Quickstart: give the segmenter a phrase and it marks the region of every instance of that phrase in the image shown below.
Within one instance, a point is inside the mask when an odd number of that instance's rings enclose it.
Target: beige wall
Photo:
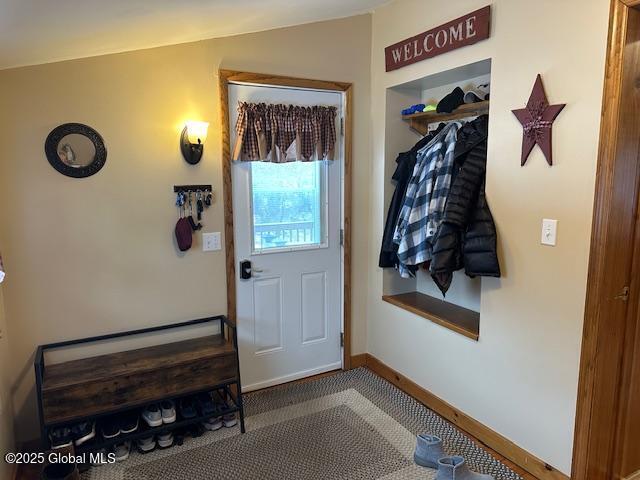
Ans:
[[[363,16],[235,37],[0,72],[0,246],[10,275],[4,285],[19,438],[29,438],[35,435],[32,354],[39,343],[152,325],[225,311],[224,254],[199,252],[199,240],[186,256],[177,255],[171,233],[176,218],[170,186],[177,183],[213,183],[217,199],[205,217],[206,231],[222,231],[220,142],[216,71],[218,67],[351,82],[355,83],[354,324],[354,353],[368,351],[431,391],[568,474],[571,455],[608,12],[608,1],[550,0],[493,0],[492,37],[487,41],[385,74],[383,47],[486,5],[484,0],[400,0],[376,11],[373,17]],[[482,280],[480,341],[476,343],[381,301],[383,273],[376,266],[386,207],[382,194],[385,185],[384,164],[385,89],[390,86],[486,58],[492,58],[492,95],[487,192],[498,229],[503,278]],[[76,120],[94,126],[105,138],[109,154],[106,168],[91,179],[75,180],[61,176],[48,165],[43,153],[43,139],[57,124]],[[509,110],[524,106],[537,73],[541,72],[551,101],[568,103],[554,125],[554,167],[549,169],[537,147],[524,168],[519,167],[522,128]],[[212,121],[203,163],[196,167],[186,166],[178,150],[178,132],[187,117]],[[559,219],[558,245],[554,248],[539,245],[541,218]]]
[[[177,254],[172,231],[176,220],[172,185],[187,183],[212,183],[215,189],[215,204],[204,214],[205,231],[223,231],[223,221],[217,69],[221,68],[353,82],[355,98],[354,169],[354,270],[357,280],[353,298],[353,353],[366,351],[366,275],[368,252],[368,190],[370,170],[369,118],[371,17],[367,15],[267,32],[0,72],[0,102],[2,112],[0,176],[0,244],[7,269],[11,271],[5,290],[16,390],[14,398],[21,439],[34,437],[36,421],[31,360],[36,344],[159,324],[226,312],[225,263],[223,252],[201,253],[200,239],[186,255]],[[82,122],[96,128],[104,138],[109,153],[105,168],[94,177],[78,180],[63,177],[49,166],[43,152],[43,142],[51,129],[63,122]],[[187,165],[179,153],[179,134],[185,118],[211,121],[203,162],[195,167]]]
[[[11,382],[11,364],[9,357],[9,351],[2,289],[0,286],[0,479],[10,478],[13,467],[2,460],[7,452],[15,451],[13,429],[13,412],[11,402],[10,386]]]
[[[570,470],[592,209],[609,1],[553,0],[457,0],[401,0],[375,11],[373,23],[372,69],[372,134],[373,150],[371,239],[375,239],[369,260],[370,284],[368,333],[368,351],[424,387],[567,474]],[[480,342],[475,342],[381,301],[383,272],[377,267],[377,249],[387,208],[380,193],[388,180],[384,175],[385,88],[487,58],[492,58],[492,81],[487,182],[487,196],[497,225],[503,278],[482,280]],[[390,73],[384,73],[384,47],[489,4],[493,6],[491,39]],[[525,106],[537,73],[541,73],[551,102],[568,104],[555,123],[553,135],[554,166],[549,169],[538,147],[524,168],[519,167],[522,129],[510,110]],[[541,218],[558,218],[558,245],[554,248],[540,245]]]

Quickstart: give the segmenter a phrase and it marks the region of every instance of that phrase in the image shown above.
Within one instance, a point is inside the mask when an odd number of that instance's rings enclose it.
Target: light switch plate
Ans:
[[[217,251],[221,250],[221,232],[213,232],[211,233],[202,233],[202,241],[203,251],[207,252],[208,251]]]
[[[557,234],[557,225],[558,221],[554,219],[543,219],[542,224],[542,229],[541,242],[543,245],[556,246]]]

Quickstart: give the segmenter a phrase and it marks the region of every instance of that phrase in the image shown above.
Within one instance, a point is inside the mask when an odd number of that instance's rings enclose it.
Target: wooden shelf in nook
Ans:
[[[479,339],[479,332],[480,314],[474,311],[433,297],[419,292],[414,292],[392,295],[383,295],[382,300],[413,313],[476,341]]]
[[[409,123],[411,128],[422,135],[426,135],[430,124],[449,121],[473,116],[477,116],[488,113],[490,100],[469,104],[464,104],[457,109],[450,113],[438,113],[434,111],[428,112],[423,112],[407,115],[403,115],[402,118]]]

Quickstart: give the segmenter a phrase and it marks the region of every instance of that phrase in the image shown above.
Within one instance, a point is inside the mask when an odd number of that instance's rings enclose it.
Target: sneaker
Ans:
[[[187,433],[193,438],[197,438],[203,435],[204,431],[205,431],[204,427],[200,424],[193,424],[187,428]]]
[[[125,414],[121,417],[120,426],[120,432],[124,434],[134,433],[139,427],[139,413],[136,411]]]
[[[130,456],[131,442],[127,442],[121,443],[114,446],[115,461],[119,461],[118,462],[126,460]]]
[[[73,438],[72,433],[70,428],[64,427],[52,429],[49,433],[49,437],[51,444],[51,449],[57,449],[67,447],[73,445]]]
[[[197,416],[195,405],[192,397],[188,397],[180,400],[179,405],[180,414],[184,419],[188,419],[193,418]]]
[[[172,423],[176,421],[176,414],[175,405],[173,401],[168,400],[161,402],[160,406],[161,410],[161,414],[162,422],[166,424]]]
[[[234,413],[229,413],[231,414],[224,415],[222,418],[224,426],[224,427],[229,428],[234,427],[237,423],[236,414]]]
[[[156,442],[153,436],[145,437],[137,440],[137,446],[138,450],[142,453],[148,453],[154,450],[156,446]]]
[[[215,418],[211,418],[203,422],[202,421],[202,425],[206,430],[211,431],[216,431],[223,427],[223,418],[221,417],[217,417]]]
[[[79,446],[96,436],[95,422],[82,422],[71,427],[71,434],[75,441],[75,445]]]
[[[172,446],[173,446],[173,434],[170,432],[168,432],[157,436],[157,444],[159,448],[168,448]]]
[[[145,421],[150,427],[157,427],[162,425],[163,421],[161,412],[159,407],[156,403],[148,406],[144,409],[142,413],[142,417]]]
[[[215,411],[217,412],[221,412],[225,411],[229,409],[229,406],[227,402],[224,398],[219,392],[215,392],[214,394],[213,392],[213,399],[215,403]]]
[[[101,433],[104,439],[111,439],[117,437],[120,433],[120,423],[116,417],[107,417],[101,424]]]
[[[206,416],[215,414],[216,410],[216,407],[209,393],[201,393],[196,398],[196,402],[201,415]]]

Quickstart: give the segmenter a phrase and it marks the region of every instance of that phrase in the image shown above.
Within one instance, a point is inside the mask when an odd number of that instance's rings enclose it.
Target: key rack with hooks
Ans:
[[[178,248],[183,252],[189,250],[192,245],[192,234],[203,228],[202,220],[204,211],[212,205],[213,201],[213,190],[211,185],[174,185],[174,192],[176,195],[175,205],[178,210],[178,220],[176,224],[175,231]],[[194,212],[197,219],[194,219]]]
[[[174,185],[174,193],[184,192],[185,193],[195,193],[199,191],[202,192],[213,192],[212,185]]]

